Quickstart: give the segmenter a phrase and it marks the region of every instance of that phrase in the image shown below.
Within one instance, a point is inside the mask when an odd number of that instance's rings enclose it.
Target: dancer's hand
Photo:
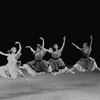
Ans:
[[[66,37],[66,36],[64,36],[63,38],[65,41]]]
[[[90,35],[91,40],[92,39],[92,35]]]
[[[52,52],[52,48],[49,48],[49,52]]]
[[[39,39],[44,40],[41,36]]]
[[[26,48],[32,48],[30,46],[26,46]]]
[[[15,44],[19,44],[21,42],[15,41]]]

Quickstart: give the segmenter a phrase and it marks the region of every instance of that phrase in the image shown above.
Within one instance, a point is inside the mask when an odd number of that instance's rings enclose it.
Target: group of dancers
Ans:
[[[90,54],[92,50],[92,44],[93,40],[92,36],[90,36],[91,40],[89,47],[87,43],[83,43],[83,48],[78,47],[76,44],[72,43],[76,48],[82,51],[83,56],[80,60],[75,63],[71,69],[69,69],[61,58],[61,55],[65,45],[66,37],[65,35],[63,38],[63,43],[60,49],[58,49],[58,45],[56,43],[51,49],[51,47],[48,49],[44,47],[45,43],[43,38],[41,36],[40,38],[42,41],[42,45],[38,44],[37,43],[37,47],[36,51],[30,46],[26,46],[26,48],[29,48],[35,57],[35,59],[30,62],[28,62],[24,64],[21,63],[21,61],[19,61],[20,56],[22,55],[21,50],[22,50],[22,46],[21,46],[20,42],[15,42],[15,44],[19,44],[19,50],[17,51],[16,47],[12,47],[11,50],[6,51],[9,53],[4,53],[1,51],[0,50],[0,54],[6,56],[7,58],[8,63],[7,64],[0,67],[0,75],[5,78],[7,78],[16,79],[18,75],[23,76],[21,77],[25,78],[29,83],[30,81],[24,74],[21,69],[25,69],[31,76],[35,76],[39,74],[48,73],[50,73],[56,76],[57,74],[66,73],[70,72],[70,73],[74,74],[76,73],[72,70],[76,70],[75,69],[81,72],[90,71],[94,71],[96,69],[100,70],[97,65],[95,59],[94,60],[91,56],[90,58]],[[44,60],[43,58],[47,52],[51,54],[51,59],[48,61]]]

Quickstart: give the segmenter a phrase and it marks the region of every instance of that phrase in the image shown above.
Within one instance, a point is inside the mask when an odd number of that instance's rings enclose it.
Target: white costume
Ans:
[[[88,57],[92,60],[93,60],[94,64],[93,63],[93,68],[90,70],[93,71],[96,69],[98,69],[100,72],[100,68],[98,68],[97,64],[95,60],[95,59],[92,58],[92,57]]]
[[[76,64],[75,64],[72,69],[74,68],[81,72],[83,72],[88,71],[81,66],[82,65]]]
[[[16,55],[17,54],[9,54],[8,58],[7,56],[8,63],[6,64],[6,68],[7,67],[10,74],[13,79],[17,78],[18,73],[19,74],[22,74],[22,71],[18,68],[17,64],[17,60],[15,59]]]
[[[5,66],[1,66],[0,69],[0,75],[5,78],[10,78],[8,75],[9,71],[8,73],[8,68]]]

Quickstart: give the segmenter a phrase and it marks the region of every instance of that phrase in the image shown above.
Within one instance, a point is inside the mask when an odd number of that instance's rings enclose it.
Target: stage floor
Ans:
[[[4,79],[4,78],[0,76],[0,100],[100,100],[100,73],[99,71],[89,72],[82,73],[77,71],[75,71],[76,73],[75,75],[70,73],[64,73],[57,76],[51,75],[53,74],[48,74],[40,75],[33,77],[29,76],[24,70],[25,75],[31,80],[31,83],[29,83],[21,77],[19,75],[18,79],[15,80],[11,79]]]

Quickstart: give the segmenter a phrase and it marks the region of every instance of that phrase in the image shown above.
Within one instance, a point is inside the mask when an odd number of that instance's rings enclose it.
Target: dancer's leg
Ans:
[[[95,71],[93,70],[98,69],[100,72],[100,68],[98,67],[96,62],[95,59],[92,58],[92,57],[88,57],[94,62],[93,67],[91,71]]]
[[[20,69],[18,71],[19,75],[23,77],[26,81],[31,82],[27,77],[26,79],[26,77],[22,72]]]
[[[96,68],[97,69],[100,71],[100,69],[97,65],[97,64],[94,60],[94,64],[92,70],[93,72]]]
[[[30,69],[29,65],[25,64],[23,66],[19,66],[21,67],[19,68],[26,69],[29,74],[33,76],[36,76],[36,72],[31,68]]]
[[[83,67],[78,64],[76,64],[73,66],[74,67],[69,70],[72,71],[76,69],[78,71],[83,72],[87,71],[83,68],[81,68]]]
[[[52,72],[52,67],[50,65],[48,68],[48,72],[49,72],[56,76],[56,75],[57,74]]]
[[[75,72],[73,72],[74,68],[74,67],[70,69],[66,68],[66,73],[71,72],[69,73],[75,74]]]

